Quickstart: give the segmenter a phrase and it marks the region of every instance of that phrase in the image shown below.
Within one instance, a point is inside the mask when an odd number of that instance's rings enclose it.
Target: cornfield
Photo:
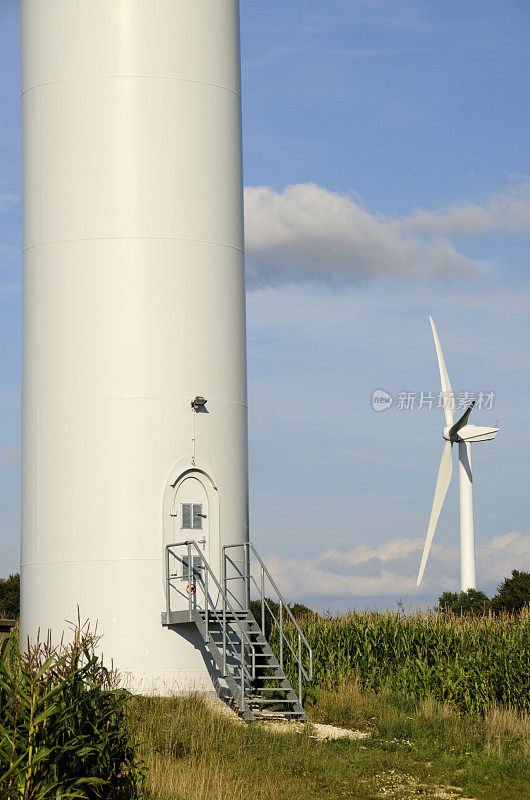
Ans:
[[[378,692],[385,690],[420,699],[430,697],[452,707],[462,714],[475,713],[484,714],[488,709],[499,705],[524,713],[530,712],[530,609],[517,615],[481,616],[457,616],[431,612],[406,614],[388,613],[350,612],[338,617],[311,615],[300,621],[301,627],[313,650],[314,658],[314,686],[334,690],[348,681],[355,680],[364,688]],[[284,647],[285,664],[290,678],[296,682],[297,671],[288,647]],[[286,631],[296,653],[296,630],[288,625]],[[278,630],[272,632],[273,641],[278,645]]]

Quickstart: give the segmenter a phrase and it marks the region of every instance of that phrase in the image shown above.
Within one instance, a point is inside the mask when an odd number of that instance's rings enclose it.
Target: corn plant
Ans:
[[[0,796],[6,800],[44,800],[48,798],[107,798],[111,800],[128,800],[137,797],[142,783],[142,768],[136,757],[131,732],[127,693],[117,688],[115,674],[104,667],[93,651],[98,638],[77,626],[72,642],[53,648],[50,642],[29,644],[24,655],[4,641],[0,663]]]
[[[530,711],[530,614],[473,617],[448,615],[432,612],[407,614],[389,613],[350,612],[341,616],[329,617],[312,614],[301,620],[301,627],[314,651],[314,684],[327,689],[337,688],[346,681],[355,680],[363,687],[374,691],[389,690],[420,699],[432,697],[451,706],[461,713],[485,713],[491,706],[500,705],[525,713]],[[289,661],[289,648],[283,648],[287,658],[286,667],[290,678],[296,680],[296,666]],[[290,635],[294,646],[295,632],[286,625],[286,635]],[[272,641],[277,643],[277,631],[273,630]]]

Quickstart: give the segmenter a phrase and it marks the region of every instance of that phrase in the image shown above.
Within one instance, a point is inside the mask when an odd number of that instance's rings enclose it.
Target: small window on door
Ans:
[[[182,503],[181,506],[181,529],[202,529],[202,521],[203,517],[202,510],[202,504]]]

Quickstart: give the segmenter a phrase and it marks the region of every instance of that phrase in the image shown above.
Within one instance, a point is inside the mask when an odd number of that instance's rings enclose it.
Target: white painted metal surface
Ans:
[[[243,252],[238,0],[22,0],[23,228],[24,271],[23,402],[22,636],[50,629],[58,636],[79,605],[81,617],[98,623],[103,649],[136,689],[158,693],[212,688],[197,631],[163,629],[159,618],[164,606],[164,546],[174,535],[176,494],[187,474],[202,482],[207,499],[210,564],[219,569],[222,544],[248,540],[246,366]],[[192,411],[191,402],[197,394],[206,397],[206,412]]]
[[[459,490],[460,504],[459,508],[460,526],[461,586],[461,591],[466,591],[471,588],[476,588],[475,567],[474,532],[473,497],[473,488],[471,454],[471,444],[462,440],[458,445],[459,451]]]
[[[442,433],[445,442],[436,483],[433,504],[417,580],[417,586],[421,583],[441,510],[445,499],[452,475],[452,446],[457,441],[459,445],[460,534],[461,582],[461,592],[476,588],[475,569],[473,497],[473,486],[471,452],[471,443],[491,440],[495,438],[500,429],[481,426],[468,425],[467,421],[475,403],[473,402],[458,421],[454,423],[454,394],[450,383],[440,342],[433,319],[429,317],[434,339],[440,375],[445,420],[446,424]]]

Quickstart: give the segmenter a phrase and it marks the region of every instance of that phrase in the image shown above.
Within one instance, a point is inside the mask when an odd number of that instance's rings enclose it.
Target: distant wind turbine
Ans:
[[[443,403],[446,424],[442,434],[445,441],[436,484],[433,504],[417,581],[418,587],[421,582],[438,520],[452,476],[452,446],[457,441],[459,446],[460,531],[461,590],[466,591],[471,588],[476,588],[475,577],[474,529],[473,512],[473,488],[471,446],[472,442],[480,442],[494,439],[498,432],[498,428],[482,427],[466,424],[475,402],[473,401],[459,420],[454,423],[454,398],[436,328],[433,319],[429,317],[433,333],[440,373]]]

